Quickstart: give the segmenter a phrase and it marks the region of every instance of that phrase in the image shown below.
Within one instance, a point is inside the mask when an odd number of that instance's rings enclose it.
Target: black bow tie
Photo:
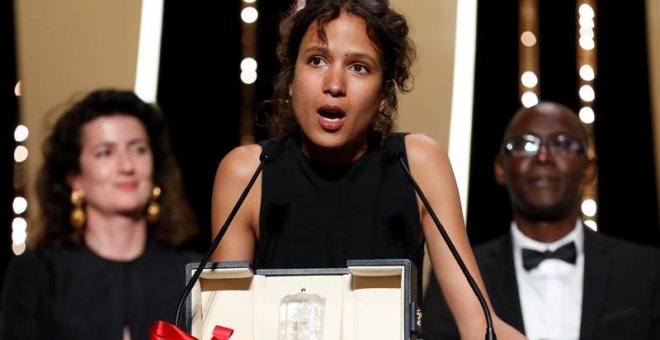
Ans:
[[[542,252],[530,249],[522,248],[523,263],[523,267],[528,271],[538,266],[543,260],[550,259],[559,259],[572,264],[575,264],[577,255],[576,248],[574,242],[571,242],[560,247],[554,251],[548,251]]]

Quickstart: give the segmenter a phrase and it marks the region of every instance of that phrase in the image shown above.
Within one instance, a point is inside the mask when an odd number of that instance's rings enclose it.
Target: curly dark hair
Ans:
[[[80,246],[84,243],[83,231],[72,227],[69,218],[73,206],[70,202],[71,188],[66,180],[69,175],[81,173],[79,158],[82,148],[82,138],[81,133],[84,125],[100,117],[119,115],[135,117],[143,124],[148,135],[153,157],[153,182],[162,188],[160,199],[161,211],[159,220],[149,224],[149,232],[155,238],[175,246],[182,243],[198,232],[196,218],[184,194],[181,173],[171,147],[165,119],[161,112],[154,106],[147,104],[131,91],[115,89],[99,89],[90,93],[80,101],[76,102],[57,120],[52,131],[43,144],[44,162],[39,171],[36,185],[37,197],[40,207],[41,219],[30,233],[30,247],[39,248],[55,248]]]
[[[392,131],[398,106],[397,91],[407,92],[412,89],[410,68],[416,56],[414,45],[408,36],[409,30],[405,17],[390,8],[388,0],[308,0],[301,10],[295,3],[280,24],[280,41],[276,50],[281,64],[281,69],[275,80],[273,97],[271,103],[272,111],[268,120],[267,126],[271,136],[280,139],[298,130],[299,126],[294,117],[289,100],[288,89],[294,78],[295,65],[302,39],[311,24],[316,23],[318,37],[325,41],[324,25],[340,16],[342,11],[358,16],[365,21],[369,38],[382,51],[383,77],[382,92],[386,99],[387,103],[384,109],[380,110],[370,128],[370,132],[381,136]]]

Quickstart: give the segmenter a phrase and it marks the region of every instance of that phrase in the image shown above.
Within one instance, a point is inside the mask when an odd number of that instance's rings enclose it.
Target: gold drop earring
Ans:
[[[158,200],[161,195],[161,189],[159,186],[155,185],[152,190],[151,200],[147,208],[147,220],[152,223],[158,221],[160,214],[160,205],[158,202]]]
[[[81,229],[85,223],[86,219],[86,215],[83,207],[85,199],[85,194],[84,190],[80,189],[76,189],[71,192],[70,200],[73,206],[70,216],[70,224],[76,229]]]

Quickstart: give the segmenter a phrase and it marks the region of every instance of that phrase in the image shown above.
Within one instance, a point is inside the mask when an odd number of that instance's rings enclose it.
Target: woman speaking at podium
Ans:
[[[296,2],[280,25],[280,41],[277,52],[281,63],[281,70],[276,80],[268,126],[272,139],[256,144],[237,147],[222,160],[217,170],[213,199],[213,232],[217,234],[260,161],[263,149],[278,145],[236,215],[213,256],[214,261],[251,261],[256,268],[305,268],[344,267],[348,259],[408,258],[420,269],[426,241],[434,270],[464,339],[483,339],[486,325],[482,308],[441,236],[428,210],[416,195],[415,190],[397,160],[402,156],[420,186],[428,195],[428,199],[482,291],[483,284],[466,235],[456,183],[446,151],[435,141],[425,135],[392,133],[397,109],[397,91],[410,91],[410,67],[415,55],[405,18],[393,10],[385,0],[309,0]],[[524,338],[521,334],[495,317],[494,324],[501,339]]]

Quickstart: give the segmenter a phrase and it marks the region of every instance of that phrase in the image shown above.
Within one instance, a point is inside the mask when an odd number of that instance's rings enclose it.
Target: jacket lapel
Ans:
[[[584,240],[585,263],[584,267],[583,298],[580,337],[581,340],[589,340],[594,339],[599,312],[604,301],[608,286],[608,278],[610,266],[607,251],[607,246],[601,242],[595,233],[589,229],[585,227]]]
[[[497,315],[512,326],[524,333],[524,326],[520,304],[512,250],[512,242],[510,234],[508,234],[492,248],[488,252],[483,260],[488,264],[488,268],[482,269],[483,275],[492,277],[484,278],[487,284],[487,289]]]

